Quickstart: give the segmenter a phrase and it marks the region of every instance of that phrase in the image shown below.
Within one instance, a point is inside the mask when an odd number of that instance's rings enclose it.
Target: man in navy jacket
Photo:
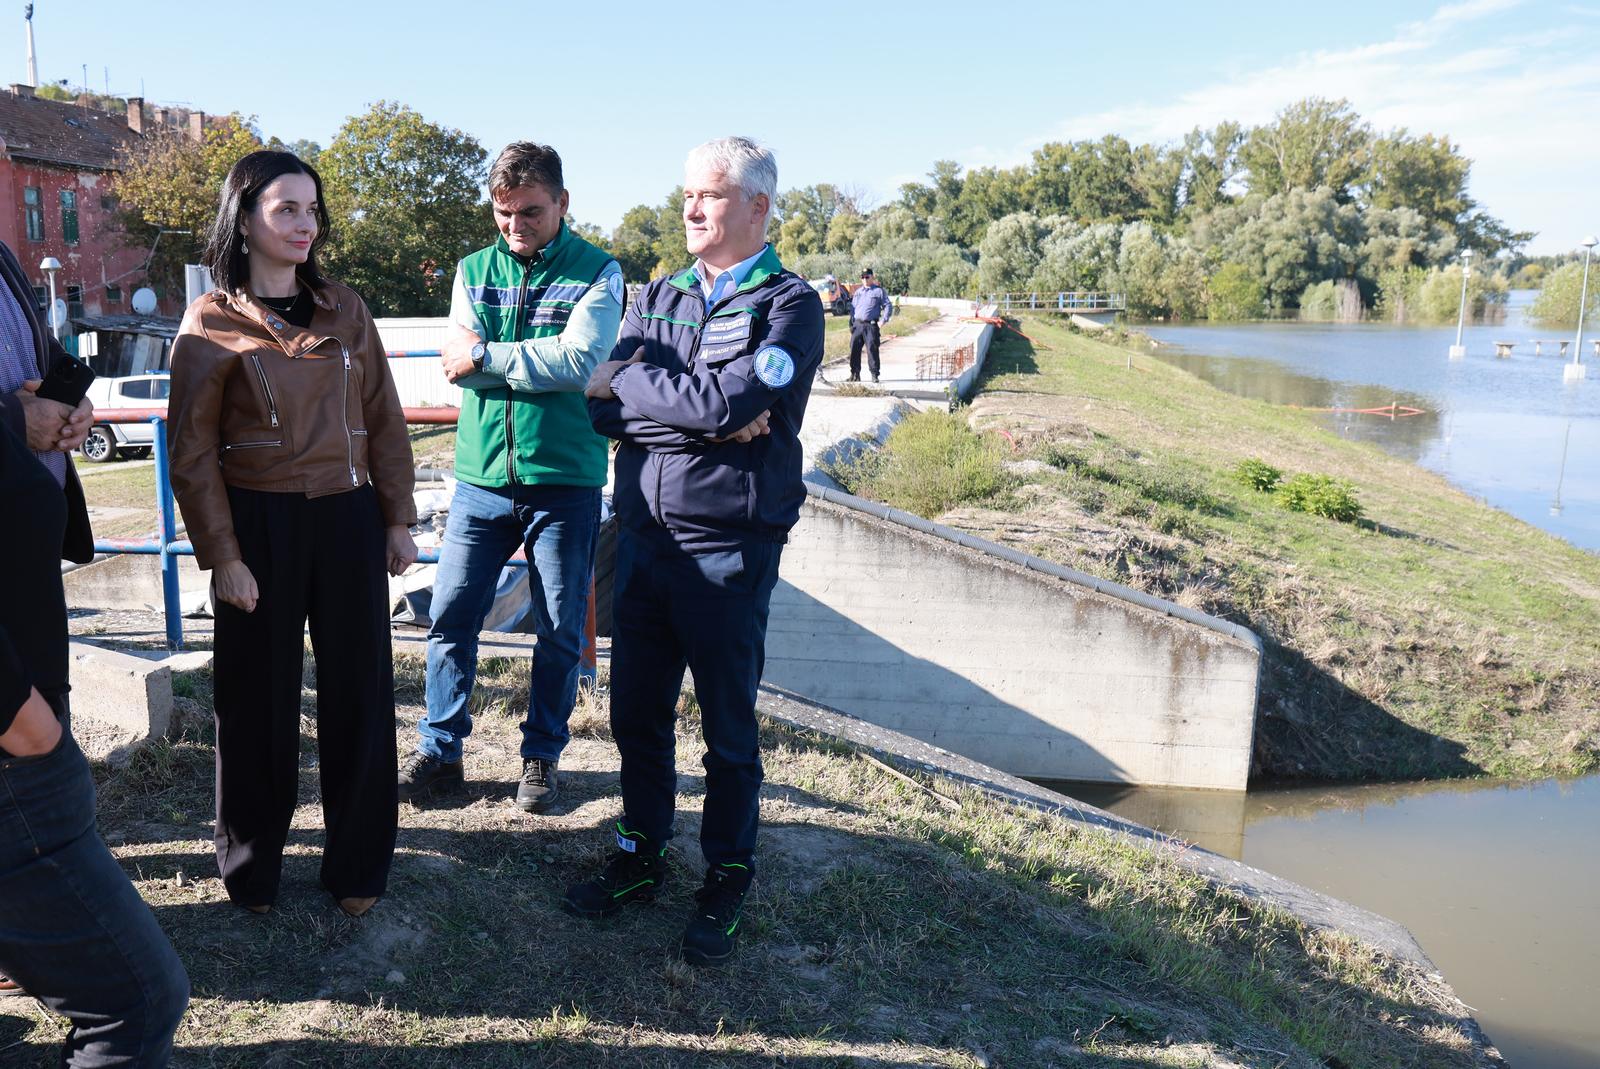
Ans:
[[[707,746],[701,847],[709,868],[683,939],[683,957],[692,964],[716,964],[732,956],[743,902],[752,880],[761,770],[755,700],[763,665],[768,609],[783,546],[804,502],[799,431],[823,347],[823,309],[807,282],[784,269],[763,237],[777,187],[772,153],[746,138],[725,138],[700,146],[687,157],[684,212],[688,248],[698,261],[684,272],[648,284],[625,318],[613,359],[597,367],[586,391],[595,430],[617,440],[614,500],[619,521],[611,669],[611,725],[620,754],[624,815],[615,828],[618,850],[600,875],[567,890],[568,907],[592,917],[656,897],[666,878],[665,854],[675,808],[674,716],[685,667],[692,673]]]

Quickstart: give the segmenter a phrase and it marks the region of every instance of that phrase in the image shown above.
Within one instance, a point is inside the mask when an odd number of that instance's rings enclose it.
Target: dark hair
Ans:
[[[561,160],[557,152],[549,146],[527,141],[516,141],[507,145],[496,158],[489,172],[489,187],[491,195],[533,185],[543,186],[553,198],[558,198],[565,188]]]
[[[306,174],[315,185],[318,228],[305,262],[296,268],[296,275],[312,288],[321,284],[323,278],[316,264],[316,252],[329,238],[331,223],[324,200],[322,183],[316,169],[292,153],[272,150],[259,150],[246,155],[233,165],[224,181],[218,213],[209,235],[203,259],[217,286],[229,293],[248,282],[249,270],[241,222],[255,207],[261,191],[278,177],[290,174]]]

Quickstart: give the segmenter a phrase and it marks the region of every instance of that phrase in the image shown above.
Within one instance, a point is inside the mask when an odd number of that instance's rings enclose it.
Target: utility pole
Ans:
[[[34,37],[32,22],[34,5],[30,3],[25,5],[25,18],[27,34],[27,54],[28,78],[30,86],[37,87],[38,83]]]
[[[1583,337],[1583,329],[1587,300],[1587,286],[1589,275],[1590,257],[1595,244],[1600,243],[1595,236],[1588,236],[1582,243],[1585,250],[1584,267],[1575,340],[1573,361],[1564,368],[1563,381],[1570,381],[1585,378],[1587,368],[1581,361],[1581,348]]]
[[[1458,316],[1458,324],[1455,344],[1450,347],[1448,355],[1451,360],[1463,359],[1465,355],[1463,340],[1464,319],[1468,280],[1470,276],[1470,263],[1473,251],[1469,248],[1464,250],[1461,255],[1462,271],[1462,283]]]

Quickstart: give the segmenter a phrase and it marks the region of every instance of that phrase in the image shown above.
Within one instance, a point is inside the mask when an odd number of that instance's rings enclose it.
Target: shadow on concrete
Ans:
[[[927,659],[913,655],[780,578],[774,593],[763,682],[856,717],[970,758],[1003,767],[992,753],[977,752],[960,728],[981,723],[983,735],[996,739],[1022,737],[1031,753],[1046,755],[1039,760],[1061,767],[1060,778],[1115,781],[1127,779],[1123,769],[1086,740],[1045,721],[953,671]],[[807,656],[817,637],[825,635],[828,648],[848,647],[849,662]],[[938,709],[942,723],[918,714],[918,709]],[[916,613],[915,604],[908,601],[906,612]]]

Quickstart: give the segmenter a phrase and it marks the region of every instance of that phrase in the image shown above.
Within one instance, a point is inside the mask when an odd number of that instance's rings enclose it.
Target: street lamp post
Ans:
[[[1472,249],[1464,249],[1461,256],[1462,264],[1462,282],[1458,318],[1458,324],[1455,344],[1449,348],[1449,358],[1453,360],[1463,359],[1465,355],[1463,340],[1464,321],[1468,279],[1470,275],[1470,263],[1472,255]]]
[[[1564,382],[1586,378],[1587,367],[1581,361],[1581,348],[1583,337],[1583,329],[1587,300],[1587,286],[1591,253],[1594,247],[1600,240],[1591,235],[1582,242],[1585,249],[1584,271],[1580,295],[1580,302],[1572,362],[1564,367]]]
[[[49,292],[49,304],[47,310],[47,322],[51,325],[52,335],[60,341],[60,325],[56,323],[55,309],[56,293],[56,274],[61,268],[61,263],[54,257],[45,257],[40,264],[40,268],[47,276]]]

